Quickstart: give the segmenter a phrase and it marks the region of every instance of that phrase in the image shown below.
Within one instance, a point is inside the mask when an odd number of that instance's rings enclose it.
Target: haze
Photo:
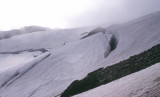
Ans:
[[[104,23],[110,25],[108,24],[119,23],[124,22],[153,12],[158,11],[160,10],[160,0],[0,0],[0,30],[5,30],[22,27],[25,26],[35,25],[40,26],[54,28],[69,28],[86,26],[102,24]]]

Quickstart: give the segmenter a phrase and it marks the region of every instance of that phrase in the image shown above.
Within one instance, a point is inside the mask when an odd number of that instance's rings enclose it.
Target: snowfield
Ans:
[[[41,54],[41,52],[37,52],[39,51],[35,52],[23,52],[19,54],[8,54],[10,53],[6,54],[0,54],[0,60],[1,58],[0,65],[0,71],[3,69],[11,67],[15,65],[16,65],[20,64],[27,60],[32,59],[35,57],[33,56],[37,56]]]
[[[20,61],[20,63],[18,63],[15,65],[10,66],[10,65],[8,67],[8,64],[11,64],[10,62],[6,62],[6,64],[7,66],[2,66],[6,68],[1,68],[0,71],[0,88],[1,88],[7,85],[8,84],[13,82],[14,80],[15,79],[19,77],[30,70],[31,69],[38,63],[40,62],[50,55],[51,54],[47,52],[45,53],[40,55],[34,58],[22,59],[23,60],[22,62]],[[23,58],[25,57],[18,56],[18,57]],[[13,57],[12,59],[14,59]],[[19,62],[18,60],[17,63],[18,62]],[[3,60],[2,61],[3,63]]]
[[[104,58],[104,54],[108,54],[105,52],[107,51],[109,55],[110,51],[110,46],[106,37],[103,33],[98,33],[88,38],[70,43],[66,44],[62,47],[58,49],[51,51],[51,56],[46,59],[37,65],[25,74],[8,86],[6,87],[2,87],[1,89],[1,93],[0,93],[2,97],[7,95],[11,96],[20,97],[27,97],[30,95],[37,97],[41,96],[42,97],[51,96],[55,96],[62,92],[72,81],[78,78],[82,78],[83,77],[92,70],[94,69],[89,67],[92,65],[97,64]],[[32,94],[32,93],[33,91],[37,91],[36,92]],[[43,91],[47,93],[45,93],[41,92]],[[22,83],[22,82],[26,84],[22,84]],[[19,85],[18,86],[18,87],[15,86]],[[25,85],[25,90],[24,88]],[[55,87],[57,88],[52,88]]]
[[[75,41],[79,39],[85,35],[80,35],[83,33],[89,31],[93,29],[92,27],[87,27],[89,28],[83,28],[67,29],[54,30],[40,31],[32,33],[25,34],[19,35],[6,39],[0,40],[0,46],[1,44],[0,51],[0,52],[17,51],[29,49],[39,49],[44,48],[49,50],[51,49],[55,49],[60,47],[64,45],[64,43]]]
[[[105,67],[119,62],[128,58],[131,56],[138,54],[156,45],[156,44],[160,44],[160,12],[156,12],[156,13],[151,14],[147,16],[142,17],[138,19],[131,21],[130,22],[119,25],[114,25],[108,28],[107,27],[106,33],[114,33],[118,40],[118,44],[117,49],[110,53],[110,55],[100,64],[103,65]]]
[[[0,97],[53,97],[58,96],[75,80],[82,79],[89,73],[99,68],[109,66],[119,62],[128,58],[131,56],[138,54],[160,43],[160,11],[141,18],[122,24],[110,26],[105,28],[106,29],[105,33],[100,31],[90,36],[81,39],[96,27],[89,27],[70,29],[60,29],[56,30],[48,29],[45,31],[38,31],[14,36],[10,38],[0,40]],[[147,97],[145,93],[150,90],[155,89],[155,92],[159,87],[159,76],[160,63],[155,65],[144,70],[127,76],[118,80],[97,88],[81,94],[76,96],[81,97],[135,97],[143,95],[143,97]],[[44,52],[35,51],[31,52],[28,52],[25,50],[32,49],[43,49],[48,50]],[[9,53],[5,54],[1,52],[16,52],[19,51],[26,51],[26,52],[16,53],[18,54]],[[111,50],[113,45],[117,46],[115,50]]]
[[[11,38],[11,37],[23,34],[31,33],[35,32],[44,31],[50,30],[51,29],[47,28],[36,26],[25,26],[27,27],[23,27],[19,29],[15,29],[7,31],[0,31],[0,40],[3,39]]]

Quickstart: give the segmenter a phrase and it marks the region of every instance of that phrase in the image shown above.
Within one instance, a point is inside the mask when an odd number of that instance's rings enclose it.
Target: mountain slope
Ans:
[[[16,52],[8,53],[8,52],[4,54],[0,54],[1,61],[0,68],[1,66],[0,73],[0,88],[4,87],[5,86],[10,83],[10,81],[16,78],[17,77],[22,75],[28,71],[32,68],[37,64],[46,58],[51,54],[49,53],[45,51],[46,52],[42,52],[39,50],[31,51],[27,50],[29,51],[23,51],[16,53],[18,52],[14,53]]]
[[[89,73],[86,77],[81,80],[76,80],[70,84],[70,86],[65,90],[61,96],[62,97],[67,97],[71,96],[84,92],[102,85],[106,84],[123,77],[128,75],[139,71],[149,67],[155,64],[160,62],[160,45],[157,45],[153,47],[152,48],[137,55],[131,56],[129,59],[125,60],[122,61],[116,64],[114,64],[105,68],[101,68]]]
[[[111,26],[112,27],[107,28],[106,33],[115,33],[117,37],[118,41],[118,46],[117,44],[116,51],[115,49],[112,53],[111,51],[110,55],[104,60],[105,61],[101,64],[106,67],[107,66],[117,63],[130,57],[131,56],[138,54],[160,43],[160,12],[155,12],[157,13],[154,13],[132,21],[124,24]]]
[[[133,74],[120,79],[112,82],[108,84],[101,86],[89,91],[83,93],[75,96],[73,97],[159,97],[160,95],[160,91],[159,93],[160,87],[160,70],[159,72],[160,67],[160,63],[158,63],[148,68],[141,71],[137,72]]]
[[[52,49],[52,50],[60,47],[64,45],[65,43],[74,41],[79,39],[84,36],[80,34],[84,33],[83,32],[89,31],[93,28],[91,27],[87,28],[83,28],[69,29],[52,30],[43,31],[39,31],[37,32],[24,34],[16,36],[6,39],[1,40],[0,43],[1,47],[0,48],[0,52],[17,51],[29,49],[42,49],[40,48],[50,49],[48,50]]]
[[[76,41],[71,43],[69,43],[58,49],[51,51],[51,56],[46,59],[37,65],[32,69],[22,76],[17,80],[13,83],[6,87],[1,88],[0,93],[2,97],[7,95],[11,96],[20,97],[26,97],[32,94],[33,97],[37,97],[39,96],[44,97],[53,95],[57,95],[62,92],[65,88],[67,86],[75,79],[84,77],[84,76],[92,70],[93,69],[89,67],[92,65],[97,64],[104,58],[104,52],[106,55],[107,48],[109,54],[110,47],[107,39],[103,33],[99,33],[97,34],[85,39]],[[37,91],[33,94],[31,93],[35,91]],[[46,93],[44,95],[43,91],[44,92]],[[57,88],[52,88],[55,87]]]
[[[25,65],[33,68],[22,68],[18,69],[24,71],[20,75],[16,77],[16,80],[10,80],[9,85],[7,84],[0,88],[0,96],[3,97],[53,97],[59,95],[75,80],[79,80],[85,77],[89,73],[93,71],[102,67],[107,67],[124,60],[130,57],[140,53],[160,43],[160,12],[155,13],[127,23],[118,25],[114,25],[106,28],[101,31],[97,31],[91,34],[87,34],[90,32],[95,31],[93,27],[84,28],[68,29],[54,30],[40,31],[32,33],[29,33],[12,37],[7,39],[0,40],[0,52],[12,52],[21,51],[29,49],[39,49],[43,48],[49,51],[46,53],[42,54],[43,58],[42,57],[35,60],[31,60],[29,63],[25,63]],[[16,71],[9,68],[5,74]],[[82,39],[80,39],[87,35],[89,36]],[[2,76],[5,73],[0,73]],[[35,65],[31,63],[38,63]],[[44,60],[42,59],[47,58]]]
[[[41,31],[45,31],[50,29],[48,28],[47,28],[36,26],[28,26],[18,29],[11,30],[7,31],[0,31],[0,40],[3,39],[9,38],[15,36],[23,34],[31,33]]]

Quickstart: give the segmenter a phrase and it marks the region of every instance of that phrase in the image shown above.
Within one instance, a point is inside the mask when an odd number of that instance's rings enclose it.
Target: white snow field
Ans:
[[[37,56],[41,54],[43,52],[37,51],[35,52],[24,52],[17,54],[8,54],[10,53],[6,54],[0,54],[0,60],[1,58],[0,65],[0,70],[4,69],[5,68],[9,68],[15,65],[22,63],[27,60],[32,59],[35,57],[33,56]]]
[[[83,28],[67,29],[54,30],[40,31],[32,33],[25,34],[19,35],[6,39],[0,40],[0,52],[16,51],[28,49],[39,49],[43,48],[48,49],[55,49],[64,45],[64,43],[71,42],[79,39],[85,35],[80,35],[83,33],[89,31],[93,29],[92,27],[85,27]]]
[[[0,40],[3,39],[10,38],[17,35],[25,34],[35,32],[42,31],[46,31],[51,29],[37,26],[25,26],[27,27],[23,27],[19,29],[15,29],[7,31],[0,31]]]
[[[148,68],[138,72],[132,74],[107,84],[96,88],[88,91],[81,94],[76,95],[73,97],[159,97],[160,95],[160,63],[158,63]]]
[[[1,88],[12,82],[13,80],[27,72],[28,70],[32,68],[38,63],[43,60],[51,54],[49,52],[43,53],[45,54],[40,54],[40,52],[34,52],[27,54],[29,52],[23,52],[22,54],[14,55],[7,54],[5,59],[4,61],[2,57],[1,65],[2,63],[3,65],[1,66],[0,73],[0,88]],[[6,61],[7,58],[9,61]],[[11,60],[9,60],[10,58]]]
[[[131,56],[138,54],[156,45],[156,44],[160,44],[160,12],[156,12],[156,13],[151,14],[129,22],[124,24],[119,25],[115,25],[108,28],[107,29],[106,33],[115,33],[115,37],[116,35],[118,40],[118,45],[116,49],[117,50],[112,51],[108,57],[103,61],[101,65],[102,65],[105,67],[111,65],[112,65],[121,61],[127,59]]]
[[[132,56],[140,53],[160,43],[160,12],[158,12],[124,24],[116,25],[111,26],[107,28],[105,34],[100,32],[84,39],[79,39],[86,35],[86,33],[96,28],[91,27],[80,28],[70,29],[65,29],[53,30],[41,31],[25,34],[20,35],[5,39],[0,40],[0,52],[13,52],[30,49],[45,49],[49,51],[40,54],[36,57],[32,56],[28,58],[29,55],[18,54],[9,56],[5,55],[0,55],[0,60],[4,59],[0,64],[2,68],[0,72],[0,97],[53,97],[58,95],[62,93],[74,80],[81,79],[87,75],[88,73],[101,67],[106,67],[115,63],[119,62]],[[118,44],[115,50],[111,51],[111,46],[110,44],[111,36],[113,36],[118,40]],[[134,78],[128,76],[135,76],[136,74],[131,75],[127,76],[129,78],[128,81],[134,82]],[[13,60],[15,64],[7,63],[9,65],[5,65],[6,60]],[[145,70],[141,72],[148,74],[150,70]],[[12,66],[12,68],[8,68],[7,70],[3,70],[3,68],[7,68],[7,66]],[[153,78],[159,72],[155,72]],[[151,69],[158,70],[153,66]],[[140,76],[146,78],[141,74],[137,74]],[[23,60],[19,61],[21,60],[17,57],[21,57]],[[156,64],[157,68],[160,67]],[[114,86],[118,85],[118,82],[116,85],[112,85]],[[87,95],[87,91],[84,95]],[[102,97],[99,94],[98,97]]]
[[[8,96],[21,97],[27,97],[30,95],[37,97],[55,96],[63,92],[64,89],[74,80],[83,77],[93,69],[89,69],[90,65],[98,64],[100,60],[104,59],[104,54],[107,50],[109,54],[110,52],[110,47],[109,43],[107,39],[103,33],[99,33],[92,36],[82,40],[77,40],[77,41],[65,44],[64,46],[58,49],[51,51],[51,56],[46,59],[37,65],[22,76],[17,79],[10,84],[2,87],[0,93],[2,97]]]

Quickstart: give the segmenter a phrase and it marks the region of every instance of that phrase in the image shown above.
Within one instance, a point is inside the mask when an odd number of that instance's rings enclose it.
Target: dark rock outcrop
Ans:
[[[125,76],[130,75],[128,74],[134,73],[141,70],[146,68],[159,62],[160,62],[160,44],[155,46],[150,49],[139,54],[134,56],[132,56],[128,59],[120,62],[111,66],[109,66],[105,68],[101,68],[90,73],[83,79],[81,80],[77,80],[71,83],[69,87],[62,93],[61,97],[69,97],[86,91],[97,87],[101,85],[106,84],[113,81]]]

